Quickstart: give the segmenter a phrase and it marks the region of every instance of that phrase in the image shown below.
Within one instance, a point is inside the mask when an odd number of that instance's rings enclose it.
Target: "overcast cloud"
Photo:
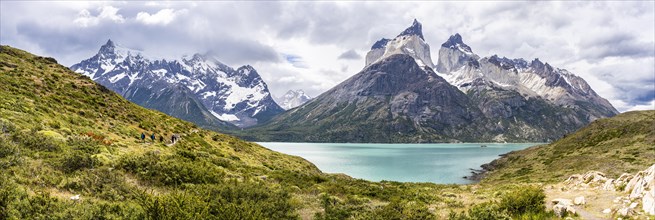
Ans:
[[[512,58],[539,59],[559,68],[564,68],[584,78],[598,94],[606,98],[620,111],[636,109],[655,109],[655,4],[651,1],[625,2],[463,2],[178,2],[70,2],[0,1],[0,43],[20,48],[41,55],[54,57],[65,65],[71,65],[96,54],[100,46],[110,39],[126,47],[142,50],[149,55],[164,58],[177,58],[195,53],[213,53],[224,63],[234,67],[247,64],[254,66],[268,84],[274,95],[280,96],[290,89],[302,89],[312,96],[316,96],[358,72],[364,65],[364,57],[373,43],[383,37],[392,38],[409,26],[415,17],[422,23],[425,40],[431,45],[433,60],[438,56],[438,48],[451,34],[460,33],[467,44],[480,56],[498,55]]]

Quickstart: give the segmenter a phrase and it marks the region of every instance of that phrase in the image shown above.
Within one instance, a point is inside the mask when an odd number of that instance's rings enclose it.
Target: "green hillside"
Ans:
[[[323,174],[312,164],[299,157],[285,155],[233,137],[199,128],[192,124],[133,104],[87,78],[71,71],[51,58],[37,56],[3,45],[0,50],[0,219],[299,219],[381,219],[426,219],[445,218],[451,211],[462,210],[476,202],[485,201],[489,195],[472,195],[470,186],[441,185],[426,183],[370,182],[341,175]],[[170,135],[179,133],[182,139],[174,145],[170,143]],[[149,137],[153,133],[157,136],[152,142]],[[140,139],[141,133],[145,133],[146,141]],[[159,136],[165,136],[164,142],[160,142]]]
[[[44,217],[65,218],[72,215],[126,218],[140,218],[159,213],[158,209],[173,209],[168,213],[175,214],[174,209],[190,215],[214,215],[232,213],[253,217],[262,216],[283,218],[296,216],[290,203],[290,196],[276,184],[262,181],[259,177],[265,175],[275,176],[289,173],[319,178],[322,174],[314,165],[300,158],[271,151],[252,143],[245,142],[233,137],[200,129],[194,125],[133,104],[87,78],[72,72],[51,58],[38,57],[3,45],[0,52],[0,166],[2,172],[0,176],[0,205],[3,209],[0,219],[7,217],[27,219]],[[182,140],[171,146],[169,138],[173,133],[180,134]],[[81,194],[80,203],[71,203],[70,196]],[[217,210],[207,204],[232,204]],[[145,143],[140,140],[141,132],[147,135]],[[196,202],[187,204],[175,204],[187,200]],[[153,133],[157,136],[154,142],[148,137]],[[159,140],[161,135],[166,136],[164,143]]]
[[[3,45],[0,49],[0,219],[342,219],[496,219],[508,217],[542,219],[552,217],[543,208],[544,192],[524,182],[549,181],[582,170],[600,168],[612,164],[624,172],[636,170],[653,158],[653,120],[655,111],[627,113],[611,119],[599,120],[592,125],[553,144],[511,154],[522,154],[537,160],[512,159],[497,163],[498,170],[491,173],[487,183],[500,182],[505,184],[445,185],[425,183],[369,182],[338,174],[324,174],[304,159],[271,151],[256,144],[243,141],[234,137],[199,128],[192,124],[133,104],[87,78],[71,71],[51,58],[40,57]],[[171,145],[169,138],[174,133],[182,136],[179,142]],[[156,135],[155,141],[139,139],[142,133]],[[585,162],[583,154],[604,152]],[[561,161],[568,158],[575,161],[567,165]],[[607,159],[608,165],[599,164],[598,159]],[[529,167],[528,173],[518,167]]]
[[[489,172],[483,182],[493,183],[506,182],[561,182],[573,174],[586,172],[591,170],[600,171],[614,178],[623,173],[633,173],[644,169],[653,164],[655,160],[655,111],[638,111],[623,113],[612,118],[600,119],[581,129],[551,144],[538,146],[523,150],[510,153],[488,165],[493,171]]]

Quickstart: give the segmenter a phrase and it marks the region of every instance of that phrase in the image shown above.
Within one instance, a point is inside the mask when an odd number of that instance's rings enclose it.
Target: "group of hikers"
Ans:
[[[171,144],[175,144],[179,139],[180,138],[179,134],[175,134],[175,133],[171,135]],[[151,142],[155,142],[156,138],[155,132],[150,135],[150,139],[153,141]],[[145,144],[146,134],[142,132],[141,135],[141,139]],[[165,136],[161,135],[159,137],[159,142],[164,142],[164,137]]]

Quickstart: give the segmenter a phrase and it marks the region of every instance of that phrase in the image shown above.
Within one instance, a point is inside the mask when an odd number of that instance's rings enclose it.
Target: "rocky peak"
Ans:
[[[450,36],[448,40],[441,45],[441,46],[445,48],[456,49],[468,54],[473,54],[472,50],[468,45],[464,43],[460,34],[456,33],[455,35]]]
[[[371,48],[371,50],[377,49],[381,49],[386,47],[387,43],[392,39],[383,38],[382,39],[377,41],[378,42],[375,42]]]
[[[433,68],[434,66],[431,59],[429,45],[424,41],[421,24],[418,21],[414,20],[413,25],[402,32],[395,39],[389,39],[383,38],[375,43],[367,54],[366,57],[366,66],[370,65],[376,62],[384,59],[392,55],[399,54],[404,54],[409,55],[415,59],[415,61],[419,66]]]
[[[99,51],[99,53],[109,53],[114,51],[115,47],[115,43],[110,39],[103,45],[102,45]]]
[[[421,23],[414,19],[413,24],[398,35],[397,37],[404,36],[416,35],[420,37],[423,41],[424,39],[422,32],[422,27]]]
[[[455,71],[464,66],[472,66],[476,67],[480,64],[478,62],[479,56],[473,53],[470,47],[464,43],[460,34],[457,33],[451,36],[450,36],[448,40],[442,44],[439,51],[439,55],[436,68],[438,72],[445,73],[449,74],[450,72]]]
[[[301,105],[305,103],[311,99],[311,97],[305,94],[304,90],[298,89],[300,90],[289,90],[281,97],[277,97],[277,101],[281,107],[288,110],[289,109],[294,108]]]

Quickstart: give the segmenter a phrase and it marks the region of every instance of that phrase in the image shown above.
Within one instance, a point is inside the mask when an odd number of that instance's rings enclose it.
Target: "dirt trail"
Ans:
[[[546,200],[548,204],[548,208],[552,208],[551,200],[560,198],[563,199],[569,199],[573,202],[576,197],[583,196],[585,197],[586,204],[582,205],[575,205],[574,207],[580,219],[590,219],[594,220],[599,219],[613,219],[609,214],[602,213],[603,209],[611,208],[615,205],[613,200],[617,197],[622,195],[618,192],[580,187],[571,187],[564,184],[556,184],[545,187]]]

